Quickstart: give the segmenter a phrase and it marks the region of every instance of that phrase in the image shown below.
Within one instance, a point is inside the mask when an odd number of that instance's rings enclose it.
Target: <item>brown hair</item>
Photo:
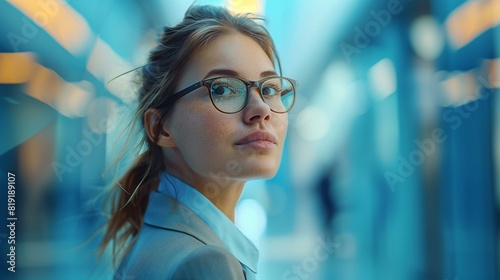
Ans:
[[[143,223],[143,218],[151,191],[157,188],[160,173],[165,170],[161,149],[156,143],[159,135],[159,126],[164,122],[175,103],[169,98],[176,90],[186,62],[196,53],[198,49],[219,37],[232,31],[237,31],[253,39],[259,44],[281,73],[281,66],[272,40],[268,32],[265,28],[253,20],[264,20],[251,14],[239,15],[234,15],[222,7],[210,6],[191,6],[187,11],[183,20],[177,26],[164,28],[157,47],[150,52],[148,61],[138,74],[139,78],[138,105],[137,111],[127,127],[127,144],[134,135],[138,124],[142,137],[137,144],[137,148],[145,150],[128,170],[123,177],[114,184],[108,194],[106,204],[109,208],[109,218],[99,249],[101,256],[108,245],[112,244],[113,263],[115,266],[129,250]],[[154,134],[153,140],[149,139],[144,130],[144,115],[148,109],[156,109],[159,113],[159,120],[153,130]],[[117,164],[127,151],[126,146],[113,164]]]

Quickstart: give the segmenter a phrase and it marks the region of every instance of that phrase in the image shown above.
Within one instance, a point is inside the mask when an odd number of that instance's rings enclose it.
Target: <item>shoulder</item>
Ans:
[[[115,279],[125,279],[123,275],[136,277],[138,279],[172,279],[167,276],[171,275],[180,262],[182,260],[198,248],[206,245],[194,237],[181,232],[152,227],[145,225],[141,230],[131,249],[124,258],[117,270],[116,275],[122,275]]]
[[[223,248],[211,245],[205,245],[197,248],[192,251],[181,260],[174,272],[171,279],[245,279],[242,266],[239,262],[230,252]]]
[[[222,247],[214,245],[205,244],[191,235],[180,232],[151,227],[146,225],[139,235],[132,249],[123,261],[115,274],[116,279],[129,279],[125,277],[136,277],[136,279],[209,279],[244,279],[243,269],[240,263],[229,251]]]

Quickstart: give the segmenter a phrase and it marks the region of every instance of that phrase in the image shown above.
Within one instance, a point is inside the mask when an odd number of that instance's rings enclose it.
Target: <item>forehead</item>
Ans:
[[[243,78],[254,80],[259,78],[262,72],[271,71],[275,71],[272,60],[257,42],[251,38],[238,32],[231,32],[215,39],[208,44],[200,48],[189,61],[186,67],[185,78],[194,81],[205,78],[208,73],[215,69],[227,69],[235,71]]]

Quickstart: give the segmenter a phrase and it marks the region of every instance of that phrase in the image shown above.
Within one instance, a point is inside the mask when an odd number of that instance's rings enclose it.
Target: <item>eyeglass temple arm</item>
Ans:
[[[293,91],[292,89],[290,89],[286,90],[282,91],[281,97],[282,96],[284,96],[289,93]]]
[[[201,81],[187,87],[180,91],[174,94],[168,98],[168,103],[173,103],[175,102],[189,93],[198,88],[202,86],[203,86],[203,82]]]

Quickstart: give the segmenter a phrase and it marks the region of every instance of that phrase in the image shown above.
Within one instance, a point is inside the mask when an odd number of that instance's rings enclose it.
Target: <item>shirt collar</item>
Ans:
[[[184,205],[201,218],[222,241],[230,253],[231,253],[238,259],[245,269],[250,269],[253,273],[257,273],[257,266],[259,254],[258,250],[252,242],[236,227],[232,221],[213,204],[210,200],[197,190],[176,177],[166,173],[162,173],[159,186],[157,191],[175,199]]]

